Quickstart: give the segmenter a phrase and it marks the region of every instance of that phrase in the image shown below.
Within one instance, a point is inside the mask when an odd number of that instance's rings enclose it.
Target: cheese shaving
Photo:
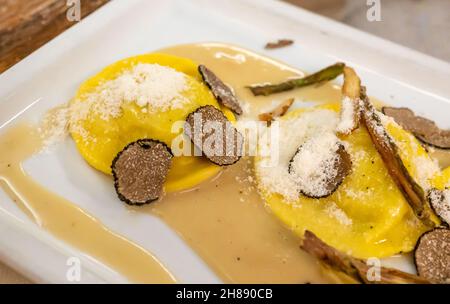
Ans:
[[[357,127],[359,118],[360,117],[359,110],[359,105],[361,101],[358,99],[354,100],[347,96],[344,96],[341,102],[341,106],[340,121],[336,129],[337,132],[343,134],[348,134]]]
[[[273,166],[263,166],[264,158],[269,158],[270,156],[264,157],[260,156],[262,161],[256,163],[255,170],[263,189],[271,194],[277,193],[283,196],[285,202],[294,202],[298,200],[299,196],[299,187],[294,177],[288,171],[289,163],[299,147],[311,138],[318,137],[318,133],[327,136],[334,133],[338,120],[337,113],[329,110],[315,110],[303,113],[300,117],[292,117],[288,119],[283,119],[277,120],[279,123],[279,135],[278,148],[279,158],[277,163]],[[271,150],[268,148],[259,144],[258,150]]]
[[[328,184],[330,179],[336,178],[337,170],[336,164],[338,157],[337,151],[339,147],[339,140],[333,132],[325,132],[310,139],[301,145],[301,150],[293,158],[291,162],[291,173],[294,177],[296,181],[300,186],[302,192],[319,197],[325,196],[329,194]]]
[[[79,134],[86,140],[93,140],[82,126],[82,122],[93,115],[104,120],[118,117],[121,113],[123,104],[133,102],[140,107],[143,113],[154,112],[164,112],[182,107],[190,101],[182,93],[189,88],[186,75],[171,68],[155,64],[144,64],[140,63],[125,71],[112,80],[106,81],[97,86],[94,91],[81,96],[71,102],[69,106],[62,106],[48,112],[41,123],[40,132],[43,138],[45,147],[49,147],[63,140],[68,134],[69,126],[71,132]]]
[[[39,126],[38,131],[42,140],[42,152],[48,152],[57,144],[65,139],[68,133],[68,125],[69,109],[65,104],[64,106],[57,107],[47,112],[44,117],[41,121]]]
[[[105,82],[99,85],[94,91],[84,95],[71,103],[70,110],[70,116],[71,130],[82,135],[83,131],[79,122],[85,120],[91,115],[95,115],[104,120],[117,117],[121,114],[121,110],[124,103],[129,103],[133,102],[142,108],[142,112],[164,112],[182,107],[190,101],[182,95],[182,92],[188,89],[187,79],[186,75],[171,68],[155,64],[143,64],[141,63],[136,65],[129,70],[125,71],[116,78]]]
[[[326,210],[327,214],[336,219],[340,224],[345,225],[352,225],[353,222],[351,218],[349,218],[345,212],[341,209],[334,203],[334,202],[327,206]]]

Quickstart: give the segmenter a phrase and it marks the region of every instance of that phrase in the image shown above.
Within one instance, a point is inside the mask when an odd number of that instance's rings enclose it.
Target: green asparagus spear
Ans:
[[[299,88],[323,82],[332,80],[342,74],[344,69],[345,65],[344,63],[337,63],[319,71],[315,73],[299,79],[294,79],[284,82],[277,84],[261,85],[257,85],[249,86],[249,88],[255,96],[263,95],[265,96],[294,89],[295,88]]]

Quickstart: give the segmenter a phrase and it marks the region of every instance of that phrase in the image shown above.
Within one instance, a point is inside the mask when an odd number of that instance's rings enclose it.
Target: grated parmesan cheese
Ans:
[[[99,85],[94,92],[88,93],[71,103],[70,110],[70,122],[72,131],[83,134],[83,131],[79,123],[93,114],[104,120],[117,117],[121,114],[121,108],[124,103],[134,102],[142,108],[142,112],[163,112],[183,107],[189,100],[181,94],[188,89],[187,79],[186,75],[171,68],[155,64],[141,64],[136,65],[129,70],[125,71],[116,78],[105,82]]]
[[[295,154],[291,163],[291,173],[304,193],[314,193],[315,196],[326,196],[329,191],[327,188],[328,183],[330,179],[336,176],[337,172],[337,167],[335,166],[338,156],[337,152],[340,141],[333,132],[324,132],[308,140],[302,144],[300,152]]]
[[[133,102],[140,106],[143,113],[158,111],[162,112],[183,107],[189,100],[181,94],[189,88],[186,75],[171,68],[155,64],[137,64],[129,70],[125,71],[116,78],[102,83],[92,92],[83,96],[67,105],[56,108],[48,112],[42,121],[39,131],[43,139],[44,150],[63,140],[68,134],[69,129],[87,139],[94,140],[88,137],[88,133],[82,126],[81,122],[93,114],[104,120],[117,117],[121,114],[121,109],[124,103]]]
[[[344,96],[341,102],[341,107],[340,120],[337,126],[336,131],[342,134],[347,134],[351,132],[355,128],[357,123],[356,119],[357,119],[359,115],[358,113],[358,109],[357,105],[361,102],[359,99],[355,100],[352,99],[347,96]]]
[[[427,155],[425,156],[418,156],[414,157],[413,161],[415,166],[415,177],[419,185],[425,190],[429,190],[432,186],[431,182],[436,175],[439,174],[440,170],[438,162],[436,159],[432,159]]]
[[[255,170],[261,185],[269,194],[276,193],[281,194],[286,202],[294,202],[298,200],[299,194],[299,187],[294,177],[288,171],[289,162],[296,152],[298,147],[304,143],[309,139],[317,136],[317,134],[334,134],[338,119],[337,113],[329,110],[314,110],[302,114],[301,117],[293,117],[289,119],[276,119],[279,123],[278,150],[278,161],[272,166],[264,166],[263,163],[272,163],[267,159],[271,156],[260,156],[262,161],[256,162]],[[259,142],[258,151],[270,151],[270,148]],[[268,155],[263,152],[262,155]]]
[[[333,202],[330,205],[329,204],[325,210],[325,211],[328,215],[334,218],[340,223],[343,225],[347,225],[348,226],[353,224],[353,223],[352,219],[348,217],[346,213],[341,209]]]
[[[67,106],[63,105],[64,106],[57,107],[47,112],[44,117],[41,121],[39,126],[38,131],[42,140],[42,145],[41,152],[48,152],[54,146],[65,139],[68,133],[68,124],[69,110]]]

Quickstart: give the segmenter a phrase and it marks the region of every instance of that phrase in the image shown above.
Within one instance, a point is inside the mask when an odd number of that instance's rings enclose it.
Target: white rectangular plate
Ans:
[[[133,0],[129,1],[113,1],[62,34],[0,76],[0,130],[20,120],[36,120],[48,109],[71,98],[82,81],[105,66],[119,59],[176,44],[212,41],[231,43],[274,57],[302,70],[314,71],[336,61],[345,61],[356,67],[364,82],[370,89],[370,94],[390,104],[408,106],[418,113],[435,119],[441,127],[450,128],[450,64],[438,60],[372,36],[300,9],[276,1],[246,0],[222,1],[192,0],[169,0],[165,1]],[[51,154],[40,155],[26,162],[24,169],[44,186],[78,204],[113,230],[136,242],[156,255],[181,282],[189,283],[208,282],[213,283],[221,281],[182,240],[159,219],[146,214],[130,213],[120,204],[111,203],[115,198],[111,183],[85,165],[76,152],[72,142],[68,141]],[[127,282],[124,278],[98,261],[61,242],[36,226],[16,207],[6,194],[0,191],[0,259],[37,282],[66,283],[66,260],[70,255],[82,258],[83,271],[82,282]],[[295,46],[266,52],[262,46],[268,41],[280,38],[295,39]]]

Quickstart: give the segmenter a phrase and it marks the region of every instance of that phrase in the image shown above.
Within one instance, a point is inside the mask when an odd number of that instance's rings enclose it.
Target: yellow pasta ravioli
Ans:
[[[272,212],[297,234],[302,237],[305,230],[310,230],[328,244],[340,250],[359,258],[386,257],[399,253],[412,251],[418,238],[427,229],[417,218],[390,176],[380,156],[376,150],[365,127],[362,126],[351,134],[341,139],[346,143],[348,151],[352,157],[352,171],[333,194],[325,198],[315,199],[300,195],[296,202],[287,202],[282,195],[269,191],[261,181],[258,171],[262,157],[255,158],[255,165],[259,189]],[[301,119],[305,112],[318,110],[314,108],[306,110],[302,109],[296,110],[281,118],[282,120]],[[406,158],[420,156],[429,157],[421,147],[417,150],[408,149],[403,151],[402,156]],[[390,131],[394,128],[397,136],[403,135],[402,140],[417,140],[399,127],[392,125]],[[338,111],[338,107],[334,105],[327,105],[328,110]]]
[[[117,62],[107,67],[81,85],[76,95],[71,102],[71,107],[76,108],[86,101],[86,96],[98,90],[101,84],[114,79],[137,64],[155,64],[172,68],[186,75],[187,89],[180,94],[189,101],[178,108],[167,111],[144,111],[134,102],[123,103],[120,115],[106,119],[97,113],[91,113],[84,119],[78,122],[83,132],[76,128],[71,127],[71,134],[80,153],[91,166],[107,174],[111,174],[111,163],[115,156],[129,143],[144,138],[149,138],[159,140],[165,143],[170,147],[173,139],[181,134],[182,129],[172,131],[172,124],[177,121],[184,121],[189,113],[204,105],[211,105],[220,108],[217,102],[207,87],[201,82],[201,78],[197,70],[197,64],[187,59],[165,54],[154,53],[129,58]],[[189,188],[219,173],[220,167],[200,157],[188,156],[174,157],[165,185],[165,191],[176,191]],[[229,119],[234,121],[234,116],[229,110],[221,109]]]

